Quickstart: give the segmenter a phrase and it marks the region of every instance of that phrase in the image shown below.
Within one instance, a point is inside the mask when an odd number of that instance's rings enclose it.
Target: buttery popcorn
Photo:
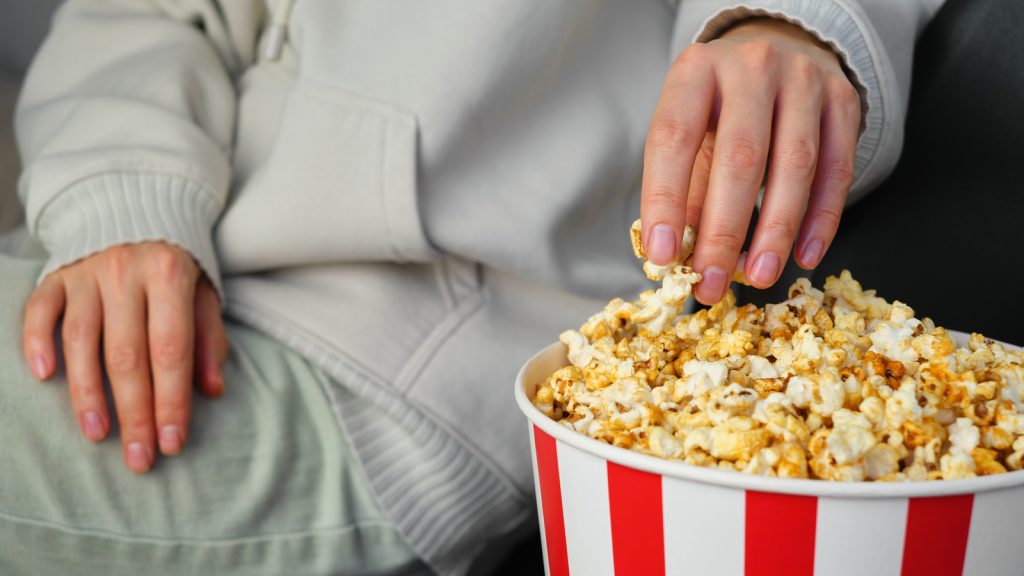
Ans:
[[[847,272],[828,278],[822,291],[801,278],[790,288],[787,301],[761,309],[751,305],[737,307],[732,293],[710,309],[679,317],[682,305],[701,276],[689,267],[697,233],[687,225],[677,259],[664,267],[647,261],[640,242],[640,221],[631,228],[632,245],[650,279],[661,282],[659,289],[641,294],[638,301],[613,300],[579,329],[561,333],[571,365],[557,371],[538,389],[533,402],[548,417],[591,438],[634,451],[699,466],[766,476],[851,481],[915,481],[964,478],[1022,470],[1024,461],[1024,355],[972,333],[968,347],[958,349],[947,333],[900,301],[889,302],[862,288]]]

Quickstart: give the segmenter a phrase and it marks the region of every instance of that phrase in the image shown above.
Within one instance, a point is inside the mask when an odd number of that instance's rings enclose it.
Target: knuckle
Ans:
[[[123,245],[118,245],[106,249],[102,254],[102,267],[115,279],[122,279],[127,276],[131,268],[134,257],[133,251],[129,246]]]
[[[673,63],[671,67],[670,73],[684,73],[704,65],[709,62],[711,48],[708,44],[702,43],[693,43],[683,50]]]
[[[739,252],[745,240],[745,234],[733,229],[718,229],[717,227],[701,231],[700,241],[707,247],[717,252]]]
[[[182,280],[190,278],[190,268],[191,260],[177,251],[168,249],[158,251],[153,257],[151,262],[152,270],[158,280],[168,284],[180,284]]]
[[[790,74],[793,80],[803,85],[811,85],[820,82],[821,78],[821,70],[818,64],[811,58],[804,54],[796,54],[793,58],[790,64]]]
[[[151,416],[146,410],[128,410],[119,414],[119,421],[120,425],[123,430],[123,434],[126,439],[144,437],[150,433],[153,425]]]
[[[800,138],[782,143],[774,152],[776,165],[783,171],[804,175],[812,173],[816,165],[818,149],[812,140]]]
[[[683,200],[677,192],[662,185],[649,185],[644,192],[644,203],[653,208],[660,211],[677,211],[683,209]]]
[[[845,188],[852,183],[854,176],[854,159],[852,157],[833,160],[826,165],[824,175],[828,181],[834,182],[841,187]]]
[[[838,229],[841,217],[841,211],[830,209],[821,209],[814,214],[814,219],[824,225],[825,229],[835,230]]]
[[[836,77],[831,84],[829,91],[829,98],[835,102],[845,113],[856,112],[859,118],[861,104],[859,93],[849,80],[844,77]]]
[[[704,43],[693,43],[686,47],[681,54],[681,57],[692,59],[703,59],[710,54],[709,53],[710,48],[708,44]]]
[[[723,167],[730,175],[749,178],[759,173],[764,164],[765,154],[762,146],[747,138],[734,138],[727,141],[719,143],[716,150]]]
[[[771,41],[763,39],[755,39],[743,43],[739,49],[741,57],[748,67],[753,70],[767,70],[772,64],[777,54],[777,50]]]
[[[760,226],[763,232],[768,236],[778,238],[783,238],[791,240],[796,236],[798,224],[789,220],[776,218],[769,218],[762,221]]]
[[[96,333],[96,327],[90,322],[81,318],[69,318],[64,321],[62,329],[62,337],[65,342],[73,346],[86,344],[92,340]]]
[[[188,415],[191,406],[190,399],[186,394],[175,394],[166,396],[160,398],[157,405],[158,415],[158,420],[161,421],[177,420]]]
[[[151,348],[150,353],[154,364],[160,368],[168,368],[177,366],[183,363],[188,359],[189,353],[187,347],[183,341],[168,339],[156,343]]]
[[[142,355],[137,348],[129,344],[114,344],[108,346],[106,352],[106,363],[108,370],[116,374],[130,373],[136,370],[140,367],[142,359]]]
[[[648,141],[651,146],[657,149],[679,150],[683,148],[698,136],[686,124],[664,114],[653,121],[648,134]]]

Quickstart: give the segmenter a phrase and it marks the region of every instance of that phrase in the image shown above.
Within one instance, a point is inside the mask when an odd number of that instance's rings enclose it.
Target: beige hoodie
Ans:
[[[645,134],[669,64],[691,40],[708,40],[741,18],[759,14],[785,18],[814,32],[841,53],[862,96],[864,119],[851,202],[882,180],[899,157],[914,40],[942,0],[764,0],[734,4],[721,0],[524,0],[349,1],[305,0],[276,5],[278,30],[264,35],[275,7],[256,0],[67,0],[28,75],[15,122],[25,169],[19,185],[29,229],[51,253],[45,273],[115,244],[160,239],[186,248],[223,292],[228,313],[265,330],[306,355],[356,396],[334,388],[334,401],[386,510],[416,550],[441,573],[462,574],[485,544],[529,518],[533,488],[526,425],[512,401],[511,385],[522,361],[615,296],[634,295],[648,287],[624,233],[637,215]],[[404,467],[430,473],[395,473]]]

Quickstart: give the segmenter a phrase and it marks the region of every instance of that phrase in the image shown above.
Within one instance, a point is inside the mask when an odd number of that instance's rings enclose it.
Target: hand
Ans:
[[[167,455],[178,453],[185,442],[190,415],[193,368],[198,387],[211,398],[223,394],[222,368],[229,348],[215,291],[186,251],[159,241],[141,244],[116,246],[50,273],[37,288],[28,302],[23,330],[24,351],[35,376],[42,381],[53,375],[57,361],[53,336],[57,322],[63,313],[63,346],[69,390],[78,421],[85,436],[94,441],[103,440],[111,426],[104,393],[100,355],[101,335],[104,359],[119,418],[122,446],[127,467],[136,474],[146,472],[154,462],[157,431],[161,451]]]
[[[767,167],[768,176],[757,227],[742,269],[753,287],[765,288],[777,281],[799,228],[795,260],[805,269],[816,267],[833,239],[852,180],[857,135],[861,116],[860,99],[831,49],[800,28],[778,19],[745,20],[711,43],[690,45],[675,61],[668,74],[647,137],[644,160],[641,218],[645,251],[656,264],[666,264],[676,256],[686,223],[700,229],[692,267],[704,275],[694,294],[700,302],[713,305],[723,297],[737,264],[757,195]]]

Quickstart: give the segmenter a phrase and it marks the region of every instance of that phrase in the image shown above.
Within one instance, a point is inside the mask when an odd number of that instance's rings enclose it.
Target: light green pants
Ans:
[[[40,384],[32,378],[21,350],[22,311],[43,263],[0,256],[0,574],[43,576],[192,575],[429,574],[381,511],[335,419],[318,375],[305,360],[268,337],[238,324],[226,325],[232,349],[225,370],[226,393],[217,401],[195,394],[187,445],[177,457],[159,457],[151,471],[140,477],[125,469],[115,419],[110,436],[96,445],[80,433],[71,405],[62,366],[50,381]]]

